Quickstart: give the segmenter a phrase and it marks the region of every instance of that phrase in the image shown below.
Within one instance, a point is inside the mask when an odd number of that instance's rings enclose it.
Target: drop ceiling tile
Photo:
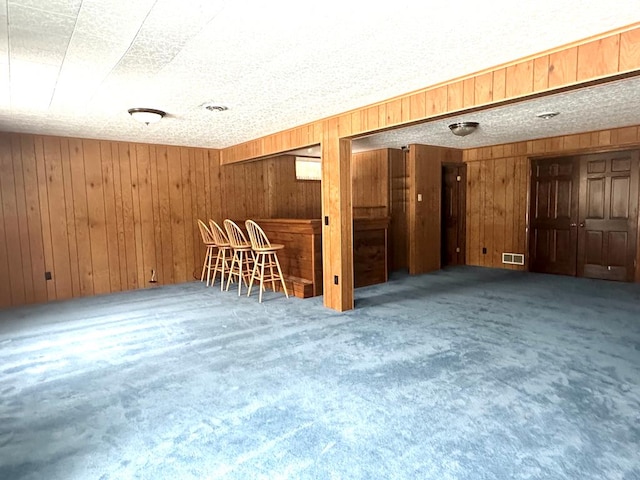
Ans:
[[[39,32],[53,36],[64,36],[69,37],[73,30],[75,23],[75,17],[41,10],[33,8],[24,7],[10,3],[8,13],[10,29],[26,30],[35,33]]]
[[[58,71],[58,67],[50,65],[19,60],[12,60],[11,65],[11,78],[10,82],[11,94],[11,105],[17,109],[38,110],[47,111],[56,82]]]
[[[82,0],[9,0],[8,4],[12,7],[28,7],[32,9],[48,12],[51,12],[69,17],[75,17],[82,3]]]

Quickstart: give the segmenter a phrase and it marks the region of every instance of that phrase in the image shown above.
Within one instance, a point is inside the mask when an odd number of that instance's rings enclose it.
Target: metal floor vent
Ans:
[[[524,265],[524,254],[510,253],[503,253],[502,256],[502,263],[506,264],[523,265]]]

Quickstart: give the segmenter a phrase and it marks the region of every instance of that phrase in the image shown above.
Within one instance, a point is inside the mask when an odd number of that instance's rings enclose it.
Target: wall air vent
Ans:
[[[524,265],[524,254],[510,253],[503,253],[502,256],[502,264]]]

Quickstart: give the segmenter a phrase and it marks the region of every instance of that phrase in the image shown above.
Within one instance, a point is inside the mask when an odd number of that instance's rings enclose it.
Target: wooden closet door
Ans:
[[[639,159],[638,151],[624,151],[582,156],[580,158],[580,205],[578,247],[578,276],[623,281],[633,281],[635,273],[636,239],[638,224],[638,181]]]
[[[575,156],[550,159],[532,159],[530,218],[530,271],[576,276],[577,237],[579,165]]]

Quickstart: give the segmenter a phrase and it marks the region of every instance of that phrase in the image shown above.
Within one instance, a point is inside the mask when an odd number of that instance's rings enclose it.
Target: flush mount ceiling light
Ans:
[[[166,112],[160,110],[148,108],[132,108],[128,110],[129,114],[136,120],[147,125],[151,123],[155,123],[161,120],[166,114]]]
[[[558,113],[560,112],[543,112],[536,115],[539,118],[546,120],[550,119],[560,114]]]
[[[448,125],[453,134],[457,136],[466,136],[474,132],[480,124],[477,122],[459,122]]]

